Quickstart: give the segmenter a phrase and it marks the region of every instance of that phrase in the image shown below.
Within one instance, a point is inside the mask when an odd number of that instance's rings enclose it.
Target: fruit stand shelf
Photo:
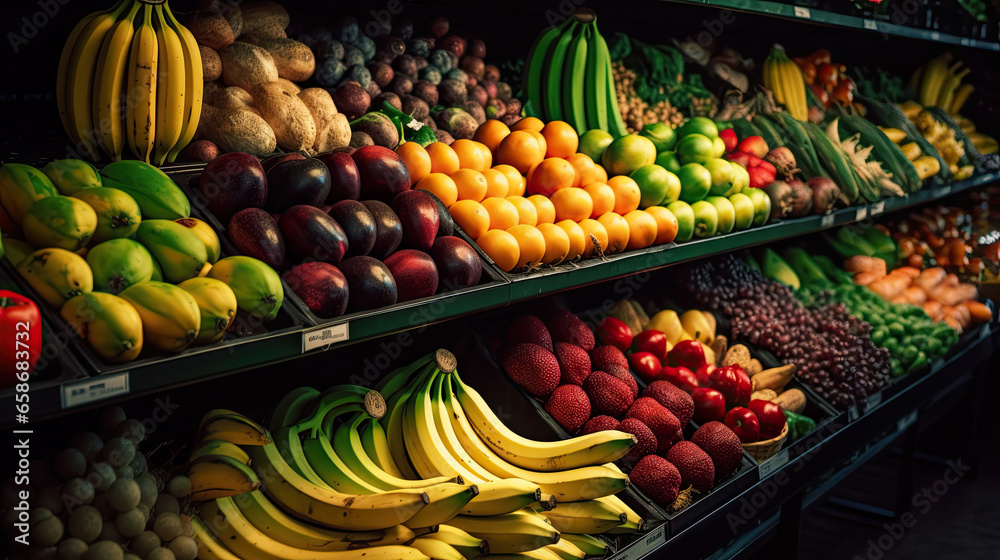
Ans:
[[[980,40],[928,29],[895,24],[885,20],[861,17],[832,12],[820,9],[780,2],[748,0],[670,0],[682,3],[712,6],[764,15],[789,19],[800,22],[810,22],[843,28],[874,32],[894,36],[962,46],[996,52],[1000,52],[1000,42]]]
[[[421,328],[431,324],[550,294],[745,248],[800,236],[937,200],[1000,180],[1000,173],[990,172],[948,185],[931,187],[907,197],[892,198],[872,205],[847,208],[825,216],[814,216],[782,221],[732,234],[679,244],[672,244],[551,268],[540,272],[508,275],[509,283],[496,283],[477,292],[475,298],[436,297],[365,313],[360,316],[333,320],[317,326],[298,324],[243,344],[199,348],[170,357],[108,366],[100,372],[111,377],[96,376],[33,382],[31,389],[31,421],[35,422],[127,397],[153,393],[296,358],[307,352],[316,352],[394,333]],[[14,390],[0,392],[0,404],[14,409]],[[0,419],[0,427],[15,426],[14,417]],[[111,378],[119,385],[109,388],[99,386]],[[67,399],[73,392],[83,389],[86,396]],[[94,373],[94,368],[80,365],[79,371]]]

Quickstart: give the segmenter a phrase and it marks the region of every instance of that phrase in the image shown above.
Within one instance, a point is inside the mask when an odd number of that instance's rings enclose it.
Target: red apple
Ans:
[[[668,381],[679,388],[690,394],[699,387],[699,381],[695,374],[685,367],[677,367],[665,366],[660,371],[657,377],[658,379]]]
[[[616,347],[624,352],[627,351],[633,342],[633,334],[629,326],[622,321],[614,317],[604,317],[598,326],[595,333],[602,343]]]
[[[726,152],[731,152],[736,149],[739,141],[735,131],[731,128],[720,130],[719,137],[724,141]]]
[[[641,332],[633,338],[631,349],[634,352],[649,352],[655,355],[662,362],[666,361],[667,357],[668,340],[663,332],[655,330],[648,329]]]
[[[429,194],[421,190],[408,190],[397,195],[391,202],[392,209],[399,218],[403,231],[403,242],[410,247],[429,252],[437,235],[440,219],[438,207]]]
[[[752,410],[742,407],[736,407],[727,412],[724,418],[724,422],[739,438],[742,443],[753,443],[758,441],[760,437],[760,431],[759,422],[757,417]]]
[[[780,406],[772,402],[760,399],[749,400],[748,408],[755,414],[759,423],[759,438],[765,440],[779,436],[784,427],[786,422],[786,418]]]
[[[695,373],[696,379],[700,386],[710,386],[709,377],[711,373],[717,367],[711,364],[706,364],[701,367],[697,369]]]
[[[640,352],[631,354],[628,358],[631,369],[646,383],[650,383],[656,380],[662,368],[662,364],[656,356],[649,352]]]
[[[713,369],[708,376],[708,386],[717,390],[722,393],[725,398],[727,406],[732,406],[738,404],[739,396],[739,376],[734,366],[726,366]]]
[[[737,379],[737,393],[736,404],[743,406],[746,406],[750,402],[750,398],[753,392],[751,379],[741,366],[735,363],[732,367],[736,373]]]
[[[696,371],[706,363],[704,348],[701,342],[697,340],[684,340],[677,343],[668,353],[668,364],[672,366],[681,366],[686,367],[692,371]]]
[[[751,136],[744,139],[739,143],[738,148],[739,150],[753,155],[759,158],[763,158],[769,152],[769,148],[765,140],[760,136]]]

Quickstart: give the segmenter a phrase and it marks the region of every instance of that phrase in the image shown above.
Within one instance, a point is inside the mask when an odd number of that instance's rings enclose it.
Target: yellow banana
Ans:
[[[207,527],[199,516],[195,516],[191,518],[191,525],[198,547],[198,558],[201,560],[242,560],[237,556],[229,551]]]
[[[211,455],[225,455],[243,463],[249,465],[249,455],[240,447],[230,442],[222,440],[203,440],[196,445],[189,458],[189,464],[203,457]]]
[[[458,550],[467,558],[471,558],[484,554],[488,554],[489,551],[485,540],[473,536],[462,530],[450,525],[444,524],[438,526],[438,531],[427,536],[446,543]]]
[[[151,163],[151,157],[155,135],[157,99],[157,76],[158,48],[156,32],[152,24],[154,5],[146,4],[143,8],[143,20],[136,32],[130,55],[126,83],[126,107],[125,130],[129,147],[137,158],[147,163]]]
[[[616,495],[609,496],[598,498],[596,500],[604,503],[608,506],[620,512],[625,513],[626,517],[627,523],[633,523],[641,529],[641,528],[645,526],[645,520],[639,515]]]
[[[490,517],[458,516],[452,520],[448,524],[486,541],[490,554],[500,554],[524,552],[537,549],[558,542],[560,534],[553,526],[549,524],[539,514],[527,514],[520,512]]]
[[[243,415],[229,409],[212,409],[201,418],[198,431],[202,440],[221,440],[243,446],[261,446],[271,442],[270,434],[257,423]]]
[[[415,548],[434,560],[465,560],[464,554],[451,545],[440,540],[434,539],[430,537],[422,537],[414,540],[409,546]]]
[[[961,60],[949,69],[948,73],[942,85],[939,95],[935,104],[943,110],[948,111],[951,107],[953,103],[955,93],[961,83],[962,79],[972,71],[968,68],[960,71],[958,69],[962,64]]]
[[[200,311],[196,300],[188,292],[174,285],[150,280],[129,286],[118,295],[130,302],[136,309],[142,319],[144,340],[152,347],[165,351],[181,351],[197,339],[201,323]]]
[[[933,105],[937,102],[942,86],[948,74],[948,65],[953,57],[949,51],[928,62],[925,66],[919,92],[919,103],[924,106]]]
[[[184,110],[182,122],[182,129],[178,140],[167,156],[167,160],[173,163],[179,153],[193,138],[197,130],[202,110],[203,98],[203,65],[198,45],[192,33],[185,27],[179,23],[170,11],[168,5],[164,5],[167,20],[178,36],[182,45],[186,72],[184,98]]]
[[[553,527],[561,533],[586,534],[599,534],[621,525],[628,521],[626,513],[620,511],[611,504],[595,500],[590,500],[579,502],[560,502],[551,510],[541,512],[540,514],[552,523]]]
[[[360,434],[363,447],[369,458],[381,469],[387,473],[399,478],[404,478],[393,460],[384,429],[380,423],[374,419],[369,419],[365,428]]]
[[[192,484],[191,500],[196,501],[203,501],[250,492],[261,486],[254,472],[250,467],[231,457],[224,455],[206,455],[189,465],[187,475]]]
[[[187,63],[180,37],[165,18],[163,5],[156,5],[156,31],[158,43],[157,76],[157,96],[156,123],[153,152],[153,163],[159,166],[165,162],[170,152],[179,141],[184,128],[186,80],[187,80]]]
[[[122,89],[134,32],[133,20],[142,3],[135,2],[123,18],[117,21],[105,39],[99,56],[93,88],[93,119],[95,130],[100,146],[112,161],[120,160],[124,144],[123,129],[124,116],[121,105]]]
[[[559,542],[548,546],[543,549],[554,553],[562,560],[582,560],[587,557],[586,553],[574,544],[568,541],[565,538],[561,538]]]
[[[961,110],[970,96],[973,92],[975,88],[972,84],[963,84],[956,91],[950,108],[943,108],[949,111],[950,114],[957,115]]]
[[[480,516],[500,515],[513,512],[530,505],[538,502],[541,496],[541,491],[537,484],[517,478],[509,478],[509,479],[478,483],[479,495],[464,507],[461,513],[465,515]]]

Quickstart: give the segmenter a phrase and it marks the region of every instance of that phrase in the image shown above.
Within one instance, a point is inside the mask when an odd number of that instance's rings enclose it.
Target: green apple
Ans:
[[[719,217],[714,205],[706,201],[702,200],[694,203],[691,206],[695,219],[694,236],[705,238],[714,236],[717,233]]]
[[[729,196],[729,200],[733,207],[735,212],[735,217],[734,230],[739,231],[744,230],[750,227],[755,216],[755,207],[753,202],[750,197],[742,193],[735,193]]]
[[[716,137],[712,139],[714,148],[714,158],[721,158],[726,152],[726,148],[725,143],[720,137]]]
[[[734,162],[729,162],[733,168],[734,172],[733,188],[730,194],[743,191],[742,189],[749,187],[749,175],[747,170],[739,164]]]
[[[697,163],[703,163],[716,156],[716,148],[712,139],[700,134],[694,133],[683,137],[678,141],[674,150],[680,163],[685,164],[694,162]]]
[[[709,196],[704,200],[714,206],[717,212],[718,219],[717,234],[724,235],[730,233],[734,228],[736,216],[735,208],[728,198],[721,196]]]
[[[614,139],[612,135],[605,131],[600,129],[592,129],[584,133],[579,139],[578,152],[583,153],[587,155],[596,162],[601,162],[601,157],[605,149]]]
[[[718,137],[718,128],[714,121],[706,117],[695,117],[688,120],[677,132],[678,138],[683,138],[691,134],[700,134],[710,139]]]
[[[689,163],[682,166],[677,175],[680,181],[681,186],[680,199],[690,204],[703,199],[709,194],[712,184],[712,174],[706,167],[698,163]]]
[[[753,226],[760,226],[766,223],[769,218],[771,210],[771,202],[769,197],[762,189],[752,188],[748,188],[744,191],[750,198],[755,208],[754,219],[752,223]]]
[[[711,185],[710,194],[714,196],[720,196],[724,197],[733,193],[732,189],[735,181],[735,171],[730,161],[718,158],[712,158],[703,165],[710,173],[712,178]]]
[[[642,166],[629,175],[638,184],[641,194],[639,208],[644,209],[652,206],[665,204],[677,200],[681,192],[681,183],[677,176],[657,164]]]
[[[656,147],[657,153],[673,150],[676,143],[677,137],[674,130],[668,123],[660,122],[645,124],[639,132],[639,136],[644,136],[650,139]]]
[[[693,236],[695,224],[695,216],[691,206],[687,203],[679,200],[668,205],[667,208],[676,218],[678,224],[677,233],[674,239],[675,242],[681,242],[690,240]]]

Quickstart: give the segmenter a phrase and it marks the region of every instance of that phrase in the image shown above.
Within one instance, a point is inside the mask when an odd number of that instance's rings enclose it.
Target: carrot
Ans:
[[[881,276],[874,272],[860,272],[854,276],[854,282],[858,285],[866,286],[877,280],[884,278],[884,276]]]
[[[975,300],[965,300],[962,304],[970,313],[972,322],[979,323],[989,322],[992,318],[992,312],[989,307]]]
[[[918,277],[914,280],[914,284],[918,286],[928,293],[944,280],[947,274],[943,268],[937,267],[922,270]]]
[[[927,315],[934,321],[939,321],[943,318],[942,305],[938,302],[934,300],[930,300],[921,305]]]
[[[909,303],[906,298],[904,293],[890,300],[890,303],[897,304],[907,304]]]
[[[849,258],[844,262],[844,269],[851,273],[874,272],[878,273],[882,276],[886,276],[886,264],[884,260],[879,258],[861,255],[857,255]]]
[[[943,322],[955,330],[961,332],[961,326],[952,316],[944,317]]]
[[[971,300],[976,298],[978,294],[976,287],[971,284],[959,284],[952,286],[943,285],[936,288],[929,294],[930,298],[939,301],[942,305],[949,306],[955,306],[967,300]]]
[[[921,274],[921,270],[919,268],[910,266],[906,266],[895,269],[893,272],[898,272],[907,276],[911,278],[916,278]]]
[[[907,303],[919,306],[923,305],[927,300],[927,294],[921,288],[914,286],[910,286],[904,291],[903,296]]]

